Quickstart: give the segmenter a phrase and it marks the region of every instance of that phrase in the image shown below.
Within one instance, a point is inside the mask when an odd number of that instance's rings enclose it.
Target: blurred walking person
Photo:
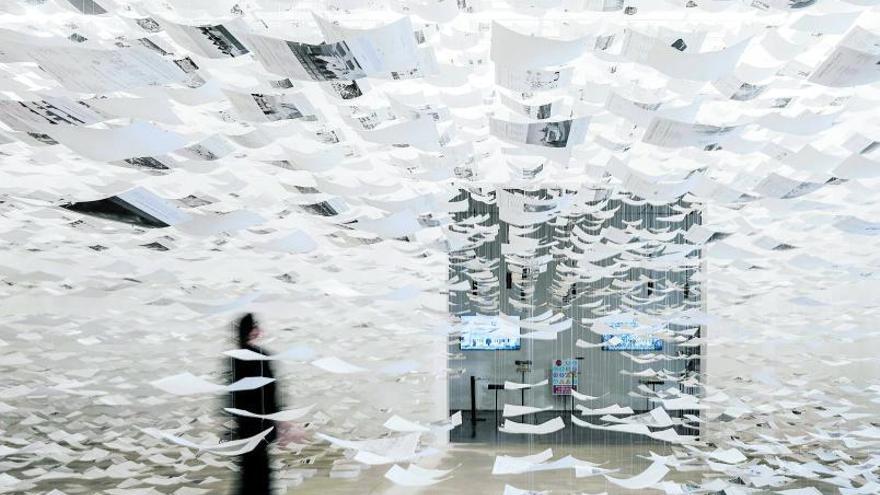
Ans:
[[[271,494],[272,476],[268,449],[270,444],[277,439],[280,423],[267,419],[234,415],[237,426],[237,439],[252,437],[274,426],[272,431],[251,451],[240,456],[239,465],[240,469],[239,482],[236,493],[240,495],[267,495]],[[231,407],[260,415],[268,415],[279,411],[276,380],[252,390],[235,391],[231,393]],[[249,313],[240,318],[237,324],[237,336],[239,347],[263,355],[269,355],[254,343],[262,336],[262,332],[253,314]],[[249,377],[263,377],[275,379],[269,360],[251,360],[233,359],[231,383]]]

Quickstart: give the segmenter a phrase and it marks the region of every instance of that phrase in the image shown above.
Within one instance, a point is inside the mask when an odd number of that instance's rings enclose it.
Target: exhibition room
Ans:
[[[880,495],[880,149],[880,0],[0,0],[0,494],[31,495],[404,495],[627,495]]]

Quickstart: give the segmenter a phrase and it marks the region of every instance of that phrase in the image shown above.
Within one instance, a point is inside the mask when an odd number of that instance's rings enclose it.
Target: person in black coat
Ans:
[[[271,474],[268,447],[279,436],[278,429],[284,425],[271,420],[235,415],[237,426],[237,439],[252,437],[274,426],[272,431],[251,451],[240,456],[240,476],[237,494],[244,495],[269,495],[271,491]],[[262,415],[274,414],[280,410],[277,395],[277,382],[273,381],[257,389],[231,392],[231,407]],[[268,360],[247,360],[233,359],[231,383],[249,377],[260,377],[275,378]],[[241,318],[237,325],[237,335],[240,348],[268,356],[266,351],[254,345],[254,341],[260,337],[261,331],[252,313],[248,313]]]

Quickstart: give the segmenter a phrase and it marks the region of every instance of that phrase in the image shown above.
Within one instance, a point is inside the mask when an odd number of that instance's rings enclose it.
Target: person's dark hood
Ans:
[[[237,324],[237,334],[239,347],[247,347],[250,333],[256,326],[256,322],[252,313],[247,313],[240,318]]]

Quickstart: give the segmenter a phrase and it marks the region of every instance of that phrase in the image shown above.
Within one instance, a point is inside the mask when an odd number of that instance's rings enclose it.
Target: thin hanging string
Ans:
[[[267,414],[265,407],[266,402],[265,401],[266,385],[260,387],[260,393],[261,397],[260,406],[261,414],[263,415]],[[260,362],[260,376],[265,377],[265,367],[266,365],[265,360],[261,359]],[[261,418],[261,428],[266,425]],[[276,388],[276,397],[277,395],[277,382],[273,384]],[[279,432],[275,431],[276,437]]]

